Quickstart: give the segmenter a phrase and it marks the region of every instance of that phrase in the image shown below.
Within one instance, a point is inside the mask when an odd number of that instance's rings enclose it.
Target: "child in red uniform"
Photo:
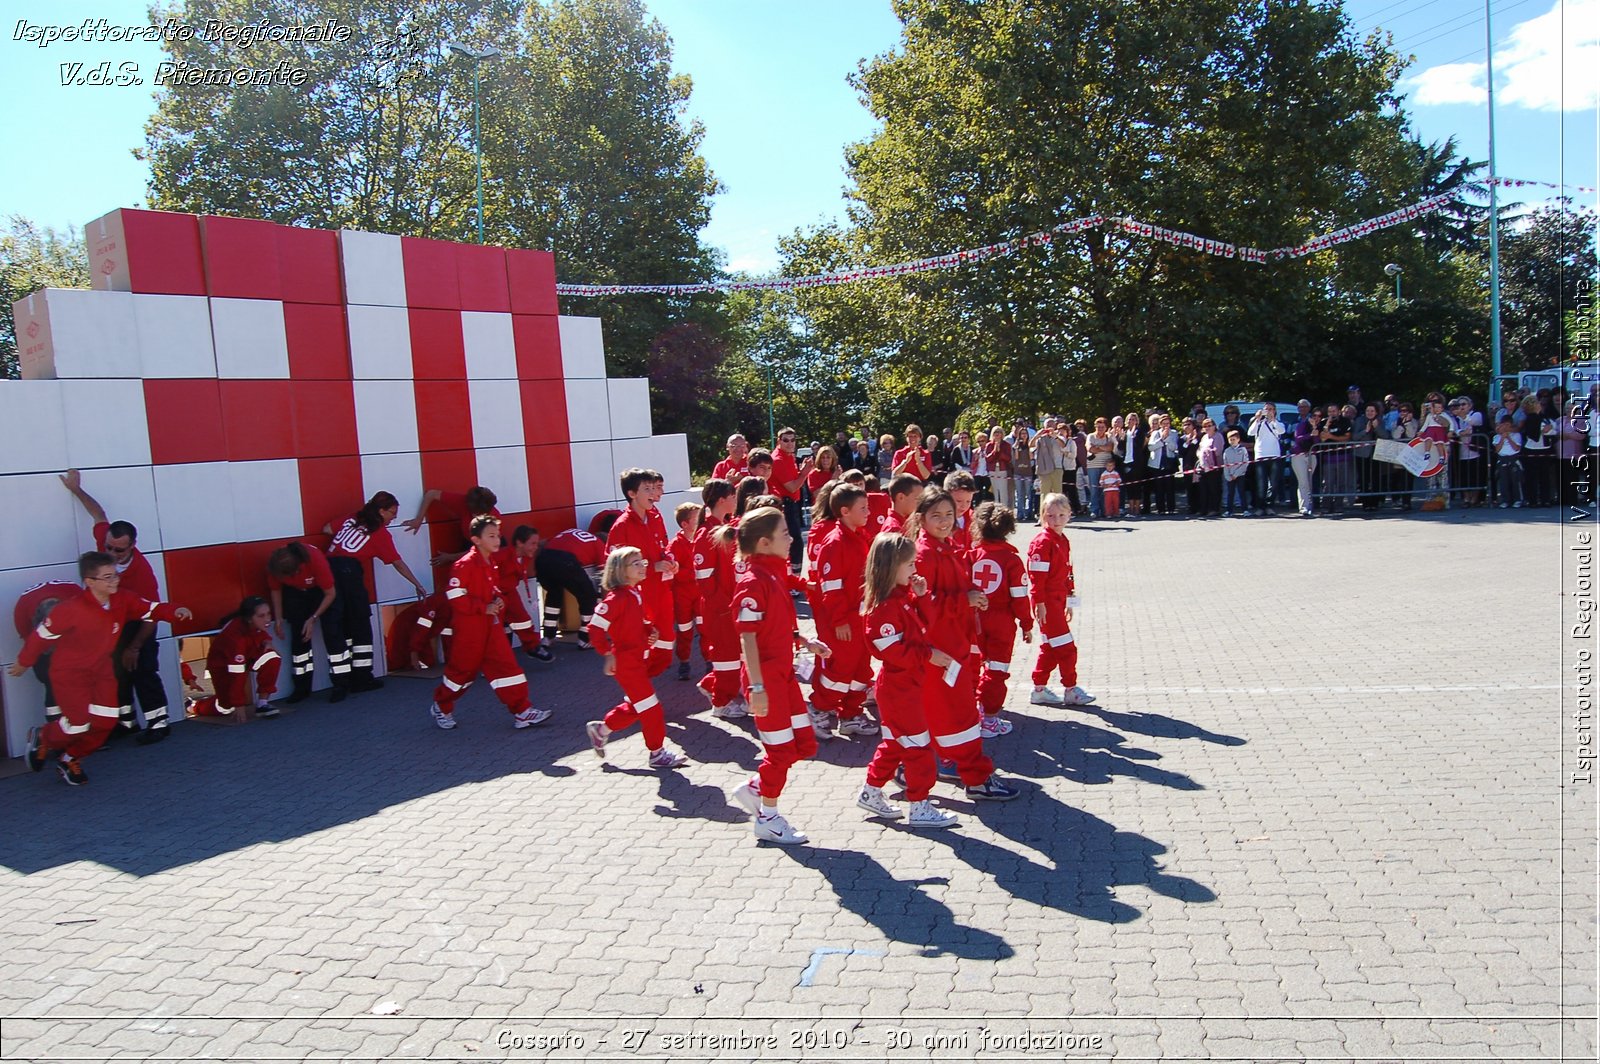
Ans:
[[[972,474],[964,470],[956,470],[947,474],[944,480],[944,490],[948,493],[955,505],[955,531],[953,535],[954,542],[964,551],[969,551],[975,542],[972,504],[977,488],[976,481]]]
[[[791,765],[816,753],[817,746],[794,669],[795,647],[805,646],[824,659],[831,652],[825,644],[801,637],[788,583],[791,538],[782,509],[762,506],[745,514],[737,528],[740,557],[733,601],[746,681],[745,695],[765,750],[757,776],[731,791],[730,797],[755,816],[754,832],[758,840],[790,845],[809,841],[778,813],[777,805]]]
[[[669,549],[677,568],[671,585],[674,605],[673,617],[676,630],[676,654],[678,662],[677,680],[686,681],[691,680],[689,660],[696,629],[700,624],[698,588],[695,575],[694,542],[698,533],[703,513],[701,504],[686,502],[678,505],[674,512],[679,531],[670,542]],[[705,652],[702,636],[702,657]]]
[[[952,660],[944,667],[927,664],[924,674],[924,701],[935,750],[946,761],[953,763],[970,799],[1005,801],[1016,797],[1019,791],[999,778],[990,759],[984,754],[975,686],[978,629],[974,611],[988,608],[988,599],[972,587],[972,574],[966,552],[954,542],[955,506],[950,496],[939,488],[927,488],[917,510],[916,571],[926,581],[928,592],[919,602],[926,620],[928,642]]]
[[[830,481],[822,486],[813,496],[810,530],[805,543],[805,588],[808,602],[813,605],[813,611],[820,597],[818,574],[818,558],[822,545],[838,523],[831,501],[834,492],[840,485],[836,482]]]
[[[74,787],[88,782],[80,761],[100,747],[119,720],[118,685],[113,666],[113,652],[126,625],[190,619],[189,609],[151,601],[119,589],[120,574],[111,555],[96,551],[79,556],[79,573],[86,587],[79,595],[60,601],[27,639],[8,675],[20,676],[48,650],[52,654],[51,685],[62,716],[29,734],[27,758],[30,768],[40,772],[52,750],[62,751],[56,765],[63,781]],[[131,646],[123,650],[123,658],[136,660],[140,648]]]
[[[834,529],[827,535],[818,553],[816,572],[820,596],[813,600],[813,613],[819,638],[833,651],[819,666],[819,676],[813,691],[812,723],[818,739],[831,738],[834,721],[841,735],[869,735],[878,733],[877,725],[864,711],[866,695],[872,684],[872,671],[861,610],[868,549],[872,540],[865,527],[871,512],[865,491],[852,484],[840,484],[831,492],[831,507],[836,517]]]
[[[974,587],[988,599],[990,607],[979,614],[979,644],[984,669],[979,689],[979,701],[983,716],[980,723],[985,739],[1008,734],[1013,726],[1000,717],[1018,628],[1025,643],[1031,643],[1034,619],[1028,600],[1028,583],[1024,564],[1016,548],[1007,541],[1016,528],[1015,512],[994,502],[984,502],[974,511],[974,526],[978,539],[970,555]]]
[[[456,701],[481,670],[496,695],[512,714],[515,728],[524,729],[550,718],[551,712],[530,707],[525,676],[516,662],[501,622],[505,606],[492,556],[501,547],[499,521],[486,514],[474,517],[469,530],[473,549],[452,565],[446,596],[451,605],[453,637],[450,643],[443,677],[435,692],[431,713],[437,726],[447,731],[457,726],[452,712]]]
[[[274,551],[268,560],[268,586],[278,637],[283,638],[286,622],[290,639],[292,690],[286,704],[297,704],[311,695],[314,670],[312,632],[320,619],[325,649],[330,659],[330,677],[333,687],[330,701],[337,702],[344,700],[350,677],[350,661],[345,652],[345,639],[340,625],[341,613],[333,609],[337,596],[332,571],[326,555],[300,542],[291,542]]]
[[[867,769],[866,780],[856,804],[877,816],[897,819],[903,814],[884,796],[883,787],[904,767],[907,800],[911,803],[908,820],[910,827],[937,828],[954,826],[960,818],[934,806],[928,798],[937,776],[928,719],[923,708],[923,677],[929,666],[942,669],[952,664],[952,658],[927,644],[923,617],[914,599],[926,594],[926,582],[915,574],[916,545],[899,535],[880,535],[871,545],[866,564],[864,608],[866,612],[865,631],[873,656],[883,662],[876,681],[876,697],[883,723],[883,739]]]
[[[1041,528],[1028,548],[1028,566],[1032,609],[1039,628],[1041,641],[1040,652],[1033,671],[1033,690],[1029,702],[1040,705],[1085,705],[1093,702],[1095,698],[1077,685],[1078,648],[1070,628],[1074,608],[1077,604],[1069,543],[1064,531],[1071,518],[1071,511],[1065,496],[1052,493],[1041,499]],[[1059,671],[1066,689],[1059,693],[1047,686],[1051,673]]]
[[[453,634],[450,625],[451,610],[444,592],[436,592],[422,601],[409,604],[394,618],[386,642],[386,656],[389,672],[435,668],[439,661],[435,639],[443,640],[444,656],[448,657],[448,640]]]
[[[910,474],[898,474],[891,480],[887,490],[890,503],[890,510],[881,529],[884,533],[904,534],[907,522],[919,504],[924,487],[922,480]]]
[[[674,611],[672,583],[678,569],[670,551],[664,520],[656,505],[664,491],[664,479],[660,473],[651,469],[631,468],[621,474],[620,487],[629,504],[611,528],[607,538],[608,551],[629,545],[638,548],[650,564],[650,576],[641,589],[648,613],[657,630],[655,644],[649,656],[650,676],[663,673],[671,662],[675,644],[671,636]]]
[[[701,631],[702,652],[711,669],[699,682],[699,687],[711,703],[713,716],[725,719],[738,719],[749,715],[739,692],[739,641],[731,607],[734,579],[734,487],[729,481],[713,478],[703,485],[702,496],[706,517],[695,539],[693,565],[702,610]]]
[[[650,577],[650,563],[636,547],[621,547],[607,556],[603,585],[607,595],[598,606],[588,629],[594,647],[604,654],[604,674],[616,677],[624,699],[611,709],[603,720],[589,721],[585,728],[596,755],[604,759],[609,736],[638,722],[648,749],[648,765],[653,768],[678,768],[688,760],[666,743],[664,714],[651,682],[646,659],[657,634],[647,615],[640,588]]]
[[[537,530],[527,525],[520,525],[514,530],[511,542],[501,547],[493,556],[499,586],[505,606],[502,618],[527,654],[541,661],[550,661],[554,655],[542,645],[539,633],[521,597],[521,588],[531,577],[530,567],[540,548]]]
[[[193,707],[195,716],[217,716],[228,715],[251,702],[250,675],[255,677],[255,712],[258,717],[276,717],[280,711],[270,703],[282,661],[274,649],[270,632],[273,621],[272,608],[264,598],[251,596],[243,600],[238,610],[227,618],[220,631],[212,637],[206,663],[216,695],[198,700]]]

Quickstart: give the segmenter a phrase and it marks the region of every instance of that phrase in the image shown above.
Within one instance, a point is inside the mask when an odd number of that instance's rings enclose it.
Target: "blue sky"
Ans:
[[[703,153],[729,190],[716,200],[706,240],[726,251],[733,267],[763,271],[776,265],[776,237],[843,213],[843,146],[871,134],[874,122],[845,82],[860,61],[896,47],[900,28],[887,0],[645,0],[674,39],[676,69],[691,75],[696,85],[689,112],[707,126]],[[129,153],[142,144],[144,123],[153,109],[149,86],[62,86],[60,63],[134,62],[150,72],[162,56],[153,43],[55,43],[46,48],[15,38],[19,19],[44,25],[104,16],[110,24],[143,25],[145,4],[128,0],[0,0],[0,97],[11,101],[0,127],[14,155],[0,177],[0,214],[19,214],[50,226],[80,225],[112,208],[142,204],[147,169]],[[1600,0],[1494,0],[1498,167],[1501,175],[1596,186],[1596,95],[1600,88]],[[1426,140],[1453,135],[1472,158],[1486,157],[1488,136],[1483,94],[1483,0],[1347,0],[1345,7],[1359,30],[1381,28],[1393,32],[1398,50],[1418,56],[1405,83],[1415,127]],[[1517,198],[1538,199],[1552,193],[1524,190]],[[1594,205],[1594,192],[1577,196]]]

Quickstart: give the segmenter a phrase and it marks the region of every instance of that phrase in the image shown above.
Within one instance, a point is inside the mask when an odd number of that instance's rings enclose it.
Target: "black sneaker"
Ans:
[[[57,770],[62,780],[70,786],[81,786],[88,783],[88,778],[82,769],[81,762],[74,758],[69,758],[64,755],[56,761]]]
[[[680,681],[688,681],[691,679],[690,670],[690,666],[688,661],[681,661],[678,666],[677,679]]]
[[[26,760],[31,771],[40,773],[45,765],[47,752],[44,750],[42,737],[43,729],[36,727],[29,730],[27,740]]]
[[[593,645],[586,633],[580,633],[577,638],[576,645],[579,650],[589,650],[593,649]]]
[[[548,645],[541,644],[527,652],[529,656],[541,662],[549,662],[555,658],[552,650]]]
[[[278,717],[280,712],[277,706],[270,703],[260,703],[255,708],[255,716],[268,719]]]
[[[159,726],[145,728],[137,735],[136,742],[140,745],[150,745],[161,742],[169,737],[170,729],[167,725],[163,724]]]
[[[1017,797],[1020,791],[1016,788],[1005,783],[996,774],[992,776],[981,785],[966,788],[966,794],[970,799],[989,801],[1008,801]]]
[[[311,693],[310,686],[301,687],[297,685],[291,694],[283,700],[285,705],[294,705],[303,701],[309,697]]]

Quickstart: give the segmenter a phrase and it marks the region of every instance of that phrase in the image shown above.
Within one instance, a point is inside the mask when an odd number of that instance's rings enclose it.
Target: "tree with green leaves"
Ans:
[[[14,379],[20,376],[13,304],[42,288],[89,288],[92,281],[81,233],[73,228],[62,234],[47,227],[42,228],[26,218],[13,214],[0,232],[0,378]]]
[[[1464,187],[1473,170],[1454,161],[1453,145],[1421,147],[1411,135],[1394,86],[1405,65],[1382,37],[1356,38],[1340,5],[1322,0],[1197,0],[1181,4],[1131,4],[1115,0],[895,0],[904,28],[901,48],[864,64],[853,82],[882,129],[848,151],[850,226],[802,234],[785,249],[785,273],[801,274],[830,263],[885,263],[1009,239],[1087,215],[1124,216],[1261,248],[1296,245],[1321,232],[1413,202],[1447,181]],[[1065,237],[974,267],[797,295],[808,336],[837,357],[870,360],[876,385],[897,397],[878,404],[951,403],[1001,417],[1046,409],[1106,412],[1136,403],[1187,407],[1198,397],[1250,397],[1294,381],[1329,388],[1344,375],[1347,346],[1334,341],[1352,320],[1384,308],[1383,265],[1401,254],[1416,292],[1454,298],[1460,289],[1447,244],[1417,251],[1414,230],[1402,227],[1301,259],[1261,265],[1130,236],[1108,226]],[[1379,366],[1390,351],[1368,353]]]
[[[638,0],[317,0],[187,0],[178,8],[152,11],[152,19],[300,24],[332,18],[352,30],[349,41],[318,44],[260,42],[247,49],[198,37],[165,43],[172,60],[201,67],[289,64],[308,73],[305,86],[166,87],[146,133],[153,208],[267,218],[288,224],[359,229],[454,240],[476,238],[473,61],[443,51],[447,40],[501,50],[479,67],[486,238],[490,244],[554,250],[561,282],[587,283],[654,278],[695,281],[713,278],[719,262],[699,240],[719,184],[698,152],[704,130],[684,117],[692,83],[671,69],[671,40]],[[564,312],[603,317],[612,372],[622,375],[644,374],[652,345],[673,325],[689,320],[712,332],[721,330],[716,300],[635,299],[566,301]],[[677,412],[661,411],[669,428]]]
[[[1506,373],[1543,368],[1568,361],[1573,357],[1567,316],[1593,301],[1600,275],[1595,242],[1597,219],[1593,212],[1564,199],[1535,209],[1515,221],[1508,231],[1503,231],[1500,243],[1501,279],[1502,366]],[[1592,343],[1587,357],[1594,357]]]

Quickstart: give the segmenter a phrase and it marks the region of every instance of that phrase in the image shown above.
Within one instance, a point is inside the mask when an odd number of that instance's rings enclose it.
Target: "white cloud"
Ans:
[[[1550,111],[1592,109],[1600,105],[1600,0],[1557,0],[1549,12],[1515,25],[1495,52],[1497,103],[1533,110]],[[1414,104],[1421,106],[1452,104],[1483,105],[1486,101],[1486,66],[1482,62],[1441,64],[1424,70],[1406,80]]]

